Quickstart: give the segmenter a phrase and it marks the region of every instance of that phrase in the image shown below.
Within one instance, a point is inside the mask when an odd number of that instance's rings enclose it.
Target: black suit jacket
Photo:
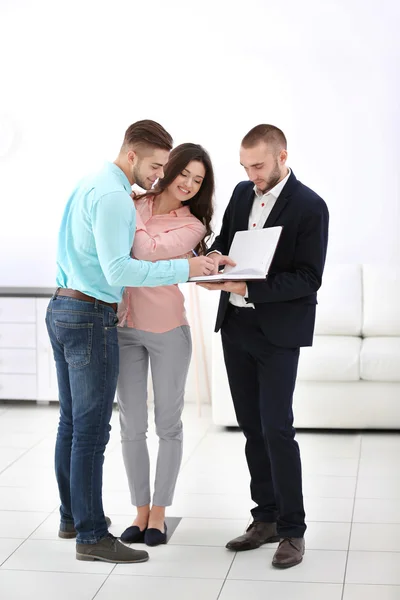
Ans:
[[[321,284],[327,249],[329,216],[326,204],[319,196],[296,179],[292,172],[263,227],[283,226],[281,237],[266,281],[248,281],[248,302],[254,303],[260,326],[269,342],[282,347],[312,346],[317,298],[317,291]],[[208,252],[217,250],[223,254],[228,254],[236,231],[247,230],[249,217],[254,198],[253,182],[246,181],[238,184],[235,189],[225,212],[221,230]],[[223,324],[229,300],[229,294],[222,291],[219,306],[215,331],[219,331]]]

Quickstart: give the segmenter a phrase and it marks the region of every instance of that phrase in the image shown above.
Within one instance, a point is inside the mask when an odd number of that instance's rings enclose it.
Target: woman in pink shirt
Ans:
[[[181,418],[184,402],[184,391],[191,355],[191,337],[184,306],[184,298],[177,285],[155,288],[138,287],[126,288],[119,312],[120,326],[119,330],[120,368],[118,391],[123,456],[130,488],[132,504],[137,507],[137,515],[132,525],[123,532],[121,539],[126,542],[144,542],[149,545],[166,543],[165,507],[171,505],[182,458],[182,425]],[[150,261],[188,257],[206,252],[205,240],[211,235],[210,223],[213,213],[214,177],[210,156],[200,145],[187,143],[176,147],[171,153],[164,177],[153,190],[135,198],[137,224],[132,253],[135,258]],[[149,457],[146,440],[148,427],[147,388],[149,362],[153,381],[156,432],[159,438],[159,446],[152,506],[151,506]]]

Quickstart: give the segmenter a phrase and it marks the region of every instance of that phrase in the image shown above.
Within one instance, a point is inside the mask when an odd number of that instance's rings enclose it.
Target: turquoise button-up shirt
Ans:
[[[189,264],[186,259],[152,262],[131,259],[130,254],[136,228],[136,213],[131,196],[131,184],[121,169],[114,164],[108,162],[99,173],[82,180],[72,194],[65,209],[59,233],[57,259],[57,286],[76,290],[109,303],[120,302],[125,286],[135,287],[139,286],[152,287],[187,282],[189,275]]]

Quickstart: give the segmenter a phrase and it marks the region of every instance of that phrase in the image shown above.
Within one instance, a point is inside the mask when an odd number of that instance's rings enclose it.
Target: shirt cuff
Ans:
[[[175,259],[171,262],[174,264],[178,280],[177,283],[184,283],[188,281],[189,277],[189,261],[186,259]]]
[[[222,255],[222,253],[221,252],[217,250],[214,250],[210,252],[205,255],[208,256],[212,254],[213,253],[219,253],[217,254]]]

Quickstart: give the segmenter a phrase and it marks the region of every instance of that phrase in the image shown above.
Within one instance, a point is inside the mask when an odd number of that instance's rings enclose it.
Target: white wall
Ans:
[[[285,4],[264,0],[140,1],[71,0],[63,3],[52,0],[0,0],[0,54],[2,58],[0,114],[15,126],[15,139],[9,155],[0,159],[0,285],[53,285],[55,245],[60,215],[70,190],[85,172],[116,156],[126,126],[142,117],[159,120],[172,134],[176,143],[191,141],[202,143],[211,153],[215,165],[217,181],[216,229],[233,187],[244,175],[237,159],[240,139],[255,123],[270,122],[282,127],[289,140],[289,163],[298,177],[326,199],[331,213],[329,260],[333,262],[400,262],[399,107],[400,90],[398,73],[400,43],[396,29],[400,15],[399,2],[350,0],[288,0]],[[204,324],[208,333],[214,316],[207,309]],[[216,304],[200,290],[202,305]]]

